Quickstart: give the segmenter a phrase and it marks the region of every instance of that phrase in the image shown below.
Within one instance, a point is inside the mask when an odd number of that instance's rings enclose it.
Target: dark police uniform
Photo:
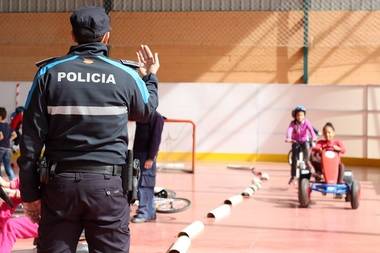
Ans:
[[[158,105],[157,88],[158,82],[154,74],[149,74],[141,79],[136,71],[108,57],[106,44],[95,42],[72,47],[67,55],[46,62],[41,66],[34,79],[25,107],[22,142],[20,146],[21,155],[18,161],[20,167],[21,195],[24,202],[31,202],[41,199],[42,207],[39,228],[38,252],[75,252],[79,236],[84,228],[90,252],[129,252],[129,208],[127,196],[123,193],[121,177],[121,166],[126,163],[128,140],[127,124],[128,118],[141,121],[148,120]],[[108,31],[108,18],[103,9],[92,7],[75,11],[71,18],[73,29],[78,25],[87,24],[89,30],[95,34],[103,34]],[[54,175],[47,184],[40,185],[36,163],[45,145],[45,155],[50,163],[56,164]]]
[[[156,159],[159,149],[164,122],[164,118],[156,111],[147,123],[136,122],[136,128],[133,149],[134,157],[140,161],[141,173],[138,186],[138,192],[139,206],[137,214],[131,222],[142,222],[155,219],[156,215],[154,203],[154,190],[156,179]],[[145,170],[144,165],[147,160],[152,160],[153,162],[152,168]]]

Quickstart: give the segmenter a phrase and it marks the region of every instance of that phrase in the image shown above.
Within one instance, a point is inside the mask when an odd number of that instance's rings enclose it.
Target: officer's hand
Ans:
[[[26,214],[34,223],[38,223],[40,219],[41,209],[41,201],[39,200],[37,200],[33,202],[24,202],[23,204],[25,211]]]
[[[139,69],[140,73],[144,76],[151,73],[156,75],[160,66],[158,55],[158,53],[153,54],[147,45],[141,45],[140,49],[137,52],[138,61],[139,61],[141,67]]]
[[[145,161],[144,166],[145,169],[151,169],[153,165],[153,160],[149,159]]]

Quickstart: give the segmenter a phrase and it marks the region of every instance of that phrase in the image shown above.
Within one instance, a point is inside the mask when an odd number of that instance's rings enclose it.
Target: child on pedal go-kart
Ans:
[[[322,176],[321,180],[311,181],[310,178],[310,174],[305,173],[301,173],[298,195],[300,206],[304,208],[309,207],[311,200],[311,192],[319,192],[324,195],[333,194],[336,198],[340,199],[345,196],[345,202],[351,202],[352,209],[357,209],[359,206],[360,194],[361,190],[359,181],[355,180],[351,171],[345,171],[344,167],[341,161],[341,155],[345,152],[345,148],[342,142],[338,139],[334,139],[335,133],[334,126],[328,122],[323,128],[324,139],[318,141],[316,145],[312,150],[313,155],[320,155],[320,161],[318,162],[314,161],[315,168],[321,172]]]
[[[313,166],[310,161],[310,155],[311,141],[315,141],[317,137],[312,126],[311,122],[305,118],[306,114],[306,109],[303,105],[299,105],[292,111],[292,115],[293,119],[290,123],[287,133],[286,142],[292,143],[292,155],[291,172],[291,176],[288,184],[291,184],[296,176],[297,164],[297,159],[298,153],[302,151],[306,166],[310,171],[314,170]]]
[[[346,149],[342,142],[338,139],[334,139],[335,133],[335,129],[332,123],[328,122],[324,125],[323,129],[323,133],[324,139],[318,141],[312,151],[316,153],[321,153],[323,149],[324,150],[334,151],[338,153],[339,157],[340,156],[345,153]],[[344,166],[342,162],[340,162],[339,167],[339,171],[338,182],[336,183],[343,184]],[[315,163],[314,166],[315,166],[317,171],[322,171],[318,168],[320,168],[321,164]]]

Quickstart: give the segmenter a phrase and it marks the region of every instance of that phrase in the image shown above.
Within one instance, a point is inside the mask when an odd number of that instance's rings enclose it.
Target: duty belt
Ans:
[[[52,167],[51,171],[53,174],[66,173],[87,173],[104,174],[116,176],[121,176],[122,170],[122,165],[77,165],[62,163],[58,163],[54,169]]]

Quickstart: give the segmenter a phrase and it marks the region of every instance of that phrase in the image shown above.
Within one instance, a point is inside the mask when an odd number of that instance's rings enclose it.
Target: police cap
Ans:
[[[109,23],[109,18],[104,9],[105,8],[90,6],[92,7],[83,7],[78,9],[74,11],[70,18],[70,20],[74,34],[78,36],[89,38],[97,38],[102,36],[110,30]]]

